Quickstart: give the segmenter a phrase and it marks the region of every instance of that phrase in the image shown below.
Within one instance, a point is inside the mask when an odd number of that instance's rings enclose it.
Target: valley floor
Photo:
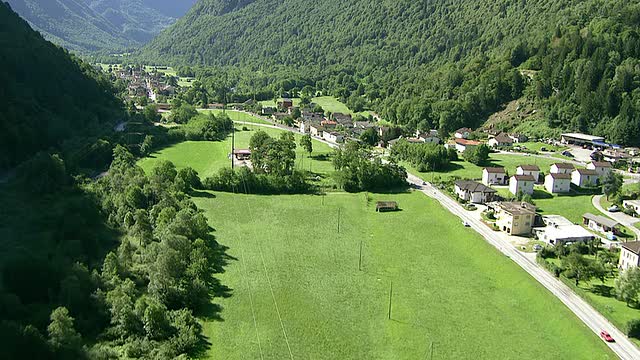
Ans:
[[[208,358],[243,359],[329,358],[338,359],[427,359],[433,351],[433,359],[601,359],[614,358],[603,343],[562,304],[513,262],[502,255],[438,204],[419,193],[373,195],[337,193],[320,196],[261,196],[214,193],[195,200],[218,230],[214,233],[220,243],[229,247],[228,253],[234,257],[220,280],[232,289],[230,297],[213,299],[222,306],[221,319],[205,322],[205,331],[212,345]],[[375,213],[375,200],[396,200],[403,211],[391,213]],[[387,318],[392,283],[393,287],[391,321]],[[361,243],[362,247],[362,271],[358,270]]]

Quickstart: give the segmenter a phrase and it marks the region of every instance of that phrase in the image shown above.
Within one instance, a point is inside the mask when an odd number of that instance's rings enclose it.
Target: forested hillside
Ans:
[[[196,0],[191,0],[169,3],[165,1],[132,0],[6,0],[16,12],[28,21],[37,30],[41,32],[47,39],[72,50],[83,52],[103,50],[113,52],[123,52],[147,42],[164,29],[177,20]]]
[[[507,102],[525,95],[533,99],[549,121],[542,126],[605,133],[615,123],[636,129],[628,114],[619,117],[625,97],[630,97],[627,103],[634,104],[633,93],[639,84],[630,80],[622,87],[613,85],[623,72],[629,80],[637,76],[637,36],[639,4],[621,0],[532,0],[512,1],[440,0],[431,2],[366,0],[349,1],[267,0],[239,1],[201,0],[178,22],[144,48],[141,59],[219,68],[213,71],[200,71],[203,75],[239,72],[228,86],[245,95],[266,95],[310,86],[352,104],[362,103],[391,121],[412,126],[438,127],[447,133],[462,125],[477,127]],[[637,138],[612,136],[613,142],[638,143]],[[612,102],[606,111],[602,104],[596,104],[605,92]],[[581,86],[583,71],[588,71],[589,87]]]
[[[8,169],[39,151],[55,146],[60,146],[64,140],[79,136],[95,135],[122,119],[123,113],[121,102],[113,95],[111,82],[88,65],[75,59],[64,50],[44,40],[40,34],[36,33],[5,4],[1,2],[0,7],[0,113],[0,170]]]
[[[195,357],[210,345],[202,335],[202,328],[197,317],[217,318],[219,309],[209,302],[212,296],[227,296],[227,289],[213,277],[227,262],[224,248],[216,243],[206,219],[187,195],[201,186],[198,174],[189,168],[177,170],[170,162],[162,162],[147,176],[135,163],[134,153],[151,146],[152,134],[157,135],[156,142],[168,141],[167,130],[147,124],[144,116],[133,107],[123,110],[123,101],[116,96],[110,82],[87,65],[74,59],[64,50],[46,41],[4,3],[0,4],[0,175],[0,359],[110,359],[123,358],[168,359]],[[112,131],[115,121],[128,121],[138,126],[127,133]],[[204,122],[209,125],[231,120],[210,116]],[[144,147],[137,143],[136,135],[146,135]],[[214,127],[207,129],[210,136],[221,136]]]

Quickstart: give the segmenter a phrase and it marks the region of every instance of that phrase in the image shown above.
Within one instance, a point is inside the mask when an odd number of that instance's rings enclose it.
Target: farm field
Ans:
[[[226,114],[228,115],[231,120],[261,124],[272,124],[272,123],[263,119],[245,112],[238,111],[232,110],[226,110]],[[217,109],[211,109],[209,110],[199,110],[200,113],[212,113],[215,115],[223,114],[223,110]]]
[[[213,344],[206,355],[210,358],[245,359],[325,358],[330,359],[426,359],[433,350],[433,359],[615,359],[597,336],[591,332],[564,306],[526,273],[489,245],[472,230],[463,227],[456,218],[434,201],[415,193],[375,195],[337,193],[320,196],[260,196],[217,193],[194,199],[211,221],[218,242],[229,248],[227,252],[232,258],[218,279],[231,289],[231,297],[213,299],[221,308],[221,319],[204,321],[205,333]],[[402,211],[391,213],[375,213],[375,200],[397,200]],[[393,287],[391,321],[387,318],[391,283]],[[358,271],[359,251],[362,242],[362,271]]]
[[[227,156],[231,151],[231,135],[224,141],[213,142],[209,141],[185,141],[154,152],[148,157],[139,160],[138,164],[147,173],[161,160],[168,160],[174,163],[178,169],[190,166],[199,173],[201,179],[212,175],[224,167],[230,167],[230,161]],[[312,172],[317,173],[321,176],[325,176],[335,170],[329,158],[323,160],[315,157],[324,155],[328,156],[334,152],[329,146],[313,139],[313,149],[312,158],[309,158],[307,153],[298,146],[296,150],[297,159],[296,166],[306,169],[311,168]],[[248,131],[235,131],[236,148],[248,148],[251,136],[258,130],[263,130],[273,137],[278,137],[283,130],[247,125]],[[296,144],[302,135],[296,134]],[[236,129],[243,128],[237,124]]]

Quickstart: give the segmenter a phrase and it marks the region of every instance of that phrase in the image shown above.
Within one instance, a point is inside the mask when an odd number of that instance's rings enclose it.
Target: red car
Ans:
[[[607,342],[615,342],[615,341],[607,331],[602,330],[600,333],[600,337]]]

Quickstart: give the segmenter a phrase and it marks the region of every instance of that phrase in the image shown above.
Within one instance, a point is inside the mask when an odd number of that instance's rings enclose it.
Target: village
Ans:
[[[351,142],[361,143],[384,162],[395,162],[406,168],[410,186],[434,199],[466,228],[480,234],[506,256],[527,258],[518,264],[539,280],[544,277],[528,267],[532,265],[563,282],[602,313],[609,309],[602,304],[613,302],[616,315],[605,315],[618,326],[623,326],[631,315],[621,311],[624,304],[609,295],[625,269],[640,267],[640,202],[635,184],[639,183],[640,149],[609,144],[604,137],[578,133],[564,133],[550,138],[531,138],[523,134],[497,130],[490,127],[474,129],[464,127],[447,133],[439,129],[413,129],[388,122],[372,111],[353,112],[337,98],[318,93],[304,100],[294,92],[286,92],[269,100],[248,99],[243,102],[223,103],[209,102],[187,103],[198,116],[209,114],[227,116],[237,124],[242,132],[263,128],[272,131],[287,131],[323,144],[328,149],[338,149]],[[172,121],[175,108],[185,103],[183,94],[194,87],[193,79],[176,77],[174,69],[144,66],[137,70],[128,67],[112,71],[128,85],[128,98],[139,109],[154,107],[160,115],[153,125],[171,128],[181,125]],[[438,149],[439,154],[447,154],[449,165],[437,168],[396,157],[399,148],[414,148]],[[252,152],[245,140],[237,146],[233,142],[227,155],[234,167],[246,167],[253,171]],[[391,195],[375,203],[376,213],[402,211],[403,204]],[[613,173],[620,179],[619,194],[611,199],[603,195],[603,188]],[[466,155],[481,148],[485,148],[489,155],[479,162],[472,162]],[[331,164],[332,152],[325,152],[314,162]],[[321,183],[326,174],[312,174],[311,181],[318,181],[330,191],[332,185]],[[622,197],[622,187],[629,187]],[[608,289],[602,295],[598,289]],[[579,265],[572,263],[577,257]]]

